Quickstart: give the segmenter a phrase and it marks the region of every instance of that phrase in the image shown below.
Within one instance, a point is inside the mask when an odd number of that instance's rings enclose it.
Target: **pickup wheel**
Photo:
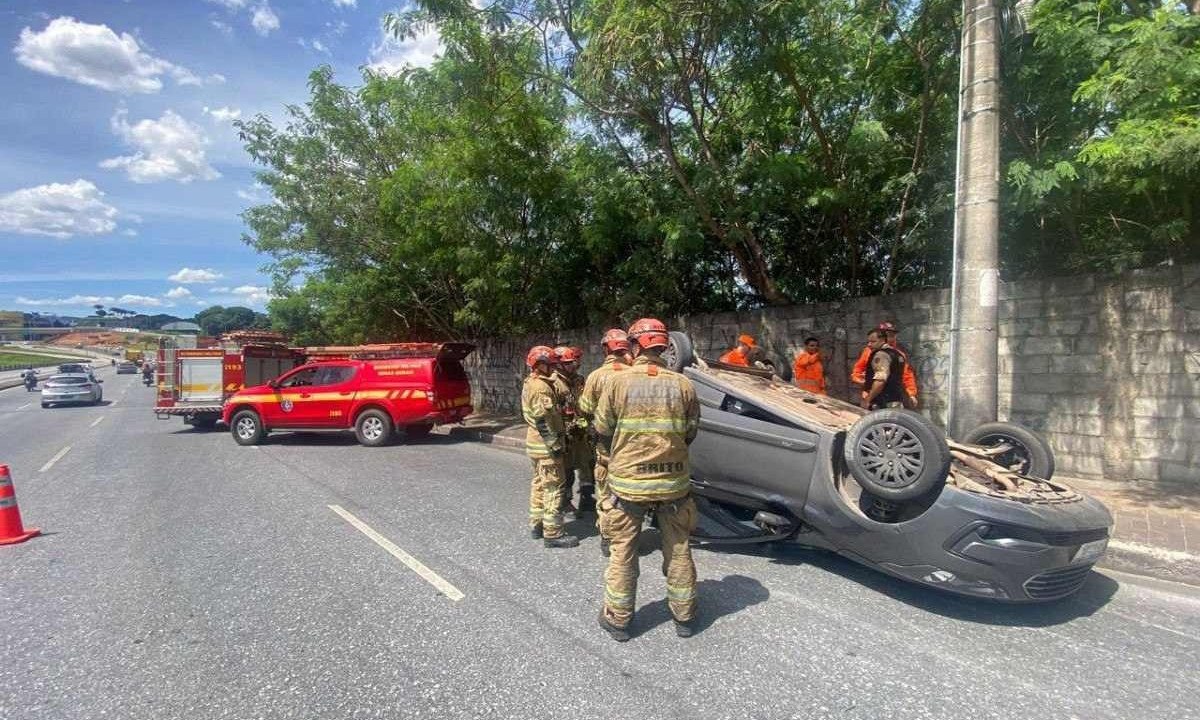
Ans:
[[[428,436],[433,428],[433,424],[416,424],[405,426],[405,434],[410,438],[423,438]]]
[[[394,432],[394,426],[390,417],[383,411],[376,409],[368,409],[359,415],[355,424],[355,434],[358,441],[361,445],[372,447],[387,445],[392,439]]]
[[[1055,462],[1053,451],[1045,439],[1025,427],[1011,423],[1001,422],[984,423],[972,431],[963,439],[965,443],[991,448],[1002,445],[1011,448],[994,458],[996,463],[1025,476],[1046,480],[1050,480],[1054,474]]]
[[[259,444],[264,438],[266,434],[260,418],[257,413],[251,410],[241,410],[234,414],[231,420],[231,432],[235,441],[240,445],[247,446]]]
[[[925,417],[910,410],[885,409],[866,414],[853,425],[847,433],[844,448],[844,458],[852,475],[865,490],[876,497],[895,502],[911,500],[941,488],[948,476],[951,460],[949,448],[944,434]]]

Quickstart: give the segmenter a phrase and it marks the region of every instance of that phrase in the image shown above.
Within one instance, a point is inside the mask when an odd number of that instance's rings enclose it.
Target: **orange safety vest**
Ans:
[[[749,366],[748,358],[741,352],[739,348],[735,347],[721,356],[718,361],[728,365]]]
[[[823,364],[819,355],[802,351],[796,355],[793,365],[793,375],[795,384],[801,389],[818,394],[825,395],[826,391]]]

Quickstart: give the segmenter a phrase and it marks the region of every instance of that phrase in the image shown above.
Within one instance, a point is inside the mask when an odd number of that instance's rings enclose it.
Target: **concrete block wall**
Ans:
[[[1000,290],[999,417],[1029,426],[1045,435],[1055,450],[1059,472],[1065,475],[1200,483],[1200,264],[1137,271],[1114,277],[1084,276],[1003,283]],[[826,372],[830,395],[850,399],[849,371],[863,346],[866,332],[883,320],[895,321],[918,377],[923,412],[942,425],[945,421],[949,358],[949,291],[936,289],[834,302],[665,319],[672,327],[689,333],[700,356],[714,358],[733,345],[739,333],[752,333],[780,366],[788,365],[808,335],[819,337],[827,357]],[[526,350],[535,343],[568,343],[585,348],[584,369],[589,370],[601,361],[597,343],[605,327],[553,332],[538,336],[484,340],[468,361],[477,409],[517,413]]]

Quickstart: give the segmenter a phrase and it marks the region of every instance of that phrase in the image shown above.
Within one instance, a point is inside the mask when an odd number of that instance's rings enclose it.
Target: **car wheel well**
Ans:
[[[369,410],[377,410],[382,412],[392,420],[395,425],[395,419],[387,407],[375,402],[369,402],[355,409],[351,425],[356,424],[363,413]]]

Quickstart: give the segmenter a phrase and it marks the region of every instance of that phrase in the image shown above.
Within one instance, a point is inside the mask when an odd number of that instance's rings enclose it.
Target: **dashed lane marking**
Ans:
[[[432,585],[449,599],[456,602],[466,597],[462,592],[418,560],[407,553],[355,516],[338,505],[329,505],[328,507],[365,535]]]
[[[55,455],[44,465],[39,469],[38,473],[43,473],[49,470],[52,466],[69,452],[72,446],[68,445],[62,449]]]
[[[106,417],[102,416],[97,418],[91,423],[89,427],[95,427],[102,422],[105,418]]]
[[[27,403],[23,405],[16,408],[17,411],[23,410],[29,407],[33,404],[31,403]]]

